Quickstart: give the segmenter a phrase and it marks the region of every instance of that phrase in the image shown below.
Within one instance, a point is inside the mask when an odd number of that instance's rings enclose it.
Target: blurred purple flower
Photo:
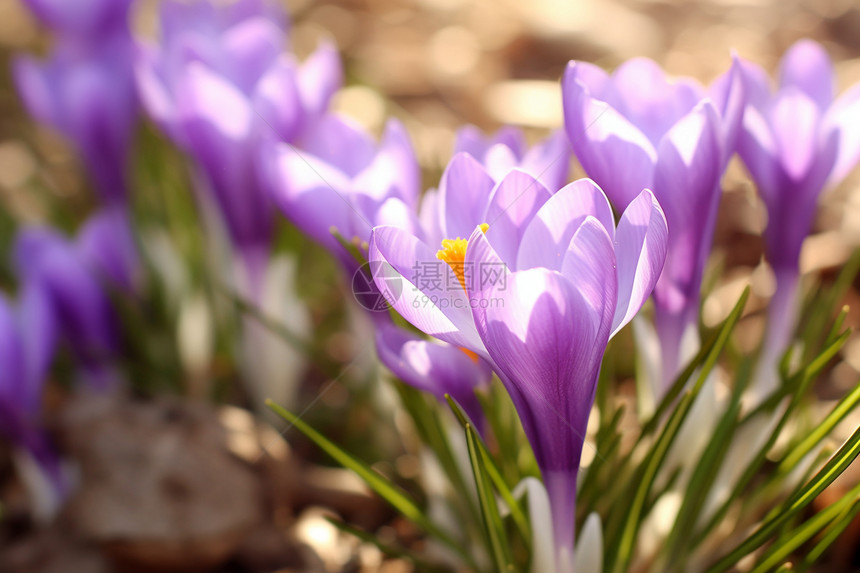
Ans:
[[[702,275],[710,251],[719,201],[721,176],[734,150],[743,108],[743,86],[738,62],[707,91],[692,80],[682,78],[672,83],[654,61],[638,58],[626,62],[611,75],[588,63],[571,62],[565,73],[562,86],[566,129],[575,153],[586,172],[604,189],[616,207],[623,210],[642,188],[651,188],[665,211],[670,235],[669,250],[662,276],[654,291],[656,322],[662,353],[662,385],[669,384],[688,356],[682,356],[682,342],[691,332],[698,338],[698,313]]]
[[[0,362],[3,366],[0,370],[0,434],[32,457],[54,488],[56,496],[61,497],[66,493],[67,484],[61,468],[60,460],[43,429],[41,422],[42,394],[49,366],[54,354],[56,338],[56,327],[48,296],[38,284],[22,289],[16,308],[0,294]]]
[[[301,65],[292,54],[283,53],[285,30],[282,13],[263,0],[244,0],[218,7],[208,1],[177,2],[168,0],[161,5],[161,43],[156,46],[142,46],[136,69],[139,90],[144,104],[150,115],[172,140],[194,159],[198,173],[198,186],[203,200],[209,197],[213,200],[254,284],[259,282],[268,254],[273,228],[269,201],[260,184],[255,168],[255,157],[260,139],[274,134],[283,141],[293,141],[309,128],[327,108],[329,100],[341,84],[341,70],[337,52],[332,45],[324,44]]]
[[[503,127],[491,136],[486,136],[473,126],[469,125],[458,130],[453,153],[466,152],[482,163],[495,181],[500,181],[512,168],[518,168],[528,173],[540,181],[547,189],[559,189],[567,183],[570,165],[571,149],[563,130],[558,130],[542,142],[528,150],[522,130],[509,126]]]
[[[136,251],[131,244],[132,238],[121,210],[106,210],[92,218],[81,231],[77,242],[72,242],[51,229],[42,227],[27,227],[18,233],[13,249],[15,267],[25,289],[44,293],[61,340],[69,345],[80,364],[85,381],[94,388],[101,389],[111,387],[119,381],[113,362],[121,351],[118,327],[108,292],[109,285],[125,290],[134,284],[137,267]]]
[[[445,194],[456,188],[457,203],[448,207],[444,224],[448,238],[439,251],[406,230],[390,226],[375,227],[370,244],[370,260],[378,269],[375,279],[380,289],[389,288],[391,281],[402,280],[404,295],[390,303],[402,316],[419,329],[450,344],[470,350],[492,365],[510,393],[542,472],[550,498],[559,560],[572,559],[574,531],[576,474],[602,359],[609,338],[630,321],[649,295],[660,274],[666,255],[667,225],[659,204],[648,190],[641,192],[629,205],[616,229],[612,211],[602,191],[590,180],[575,181],[554,194],[528,174],[514,169],[496,185],[469,155],[460,154],[446,171],[439,202],[446,204]],[[420,273],[424,263],[445,261],[441,281],[430,282]],[[469,217],[484,222],[464,232]],[[489,195],[488,204],[473,199]]]
[[[62,39],[47,60],[41,61],[29,56],[19,57],[14,63],[14,75],[18,91],[30,114],[37,120],[57,130],[73,143],[81,157],[93,182],[103,201],[110,204],[124,203],[128,194],[126,175],[128,156],[137,115],[137,99],[130,63],[133,59],[132,46],[127,35],[119,33],[95,39],[91,47],[84,47],[78,42]]]
[[[747,97],[738,150],[757,186],[768,211],[768,221],[765,233],[767,256],[777,278],[777,289],[769,309],[769,324],[765,352],[769,360],[778,361],[792,337],[796,315],[796,293],[801,245],[811,229],[819,193],[842,180],[855,165],[860,157],[860,84],[855,85],[838,99],[834,97],[834,73],[830,59],[821,46],[811,40],[800,40],[785,53],[780,66],[778,90],[772,91],[768,75],[760,66],[744,61],[741,66]]]
[[[24,3],[39,20],[57,34],[65,37],[88,41],[93,38],[111,34],[117,30],[127,28],[128,12],[133,0],[23,0]]]

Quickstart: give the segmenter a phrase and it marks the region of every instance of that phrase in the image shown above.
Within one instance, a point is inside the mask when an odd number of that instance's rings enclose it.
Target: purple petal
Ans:
[[[399,121],[393,119],[388,121],[383,137],[378,150],[369,165],[354,178],[353,188],[379,201],[395,195],[413,208],[417,205],[420,189],[420,169],[407,132]]]
[[[0,295],[0,364],[4,364],[0,371],[0,402],[5,398],[9,401],[14,401],[20,397],[22,382],[27,380],[27,370],[24,358],[25,354],[19,330],[19,324],[6,298]]]
[[[24,55],[15,58],[13,64],[14,79],[18,92],[30,115],[39,121],[51,125],[58,125],[56,96],[57,96],[54,77],[56,73],[34,58]]]
[[[434,251],[412,235],[396,227],[377,227],[372,231],[368,259],[374,272],[374,280],[381,292],[395,294],[389,302],[398,313],[420,330],[455,346],[466,348],[483,355],[483,348],[474,326],[469,301],[458,279],[449,265],[437,259]]]
[[[860,156],[860,131],[856,128],[860,123],[860,84],[857,84],[840,96],[827,113],[823,121],[824,125],[823,132],[828,134],[834,132],[838,134],[838,149],[836,163],[831,174],[828,184],[835,185],[845,177],[856,165]]]
[[[819,124],[821,119],[821,114],[815,102],[803,92],[790,87],[782,90],[778,93],[771,107],[769,121],[778,145],[780,161],[785,172],[794,180],[801,180],[809,171],[815,159],[817,149]]]
[[[560,270],[571,239],[587,216],[593,216],[602,224],[608,233],[614,233],[614,217],[606,196],[594,182],[588,179],[581,179],[567,185],[546,201],[523,233],[517,257],[516,270],[522,270],[534,267],[544,267],[556,270]]]
[[[245,95],[224,77],[217,74],[205,66],[195,62],[188,65],[184,84],[179,94],[179,106],[180,119],[187,123],[187,129],[192,132],[192,146],[208,147],[201,142],[194,142],[195,136],[199,139],[205,139],[211,135],[230,140],[243,141],[250,136],[253,119],[253,112]]]
[[[512,150],[507,146],[500,144],[495,144],[488,149],[484,156],[483,162],[489,175],[497,182],[502,180],[507,173],[519,165],[518,159]]]
[[[771,86],[770,79],[766,71],[760,66],[754,63],[738,58],[738,62],[744,83],[744,92],[746,100],[748,106],[752,106],[763,112],[767,107],[771,99]]]
[[[493,180],[487,173],[481,164],[470,155],[463,153],[459,153],[453,157],[442,176],[440,183],[439,195],[440,207],[444,216],[443,233],[445,238],[453,239],[459,237],[464,238],[470,236],[476,226],[485,222],[487,207],[490,195],[495,185]]]
[[[475,394],[475,390],[489,383],[493,372],[483,361],[447,344],[422,339],[390,323],[377,324],[376,333],[377,351],[381,362],[400,379],[411,386],[430,393],[442,401],[445,394],[449,394],[465,407],[470,417],[475,421],[482,418],[480,405]]]
[[[79,251],[89,266],[110,280],[113,284],[130,292],[135,292],[139,265],[138,256],[130,223],[125,212],[121,209],[114,207],[103,211],[91,218],[80,232],[77,241]]]
[[[265,18],[256,17],[247,19],[235,25],[225,32],[221,38],[221,45],[230,58],[233,69],[231,76],[241,91],[245,93],[251,93],[258,80],[274,63],[283,48],[283,30],[273,22]]]
[[[578,291],[589,306],[593,315],[599,318],[598,338],[608,340],[613,326],[613,319],[618,292],[618,280],[616,268],[616,257],[611,236],[596,218],[588,216],[583,222],[572,238],[567,252],[563,260],[561,272]]]
[[[746,104],[744,81],[740,60],[735,55],[730,70],[714,82],[709,91],[713,102],[721,117],[721,137],[723,144],[723,154],[722,161],[724,170],[737,148]]]
[[[579,79],[579,64],[570,63],[565,73],[562,88],[566,130],[576,156],[589,176],[596,181],[619,208],[625,208],[638,194],[642,189],[651,185],[657,155],[653,145],[640,131],[617,111],[603,102],[592,98],[584,84]]]
[[[705,100],[672,129],[661,142],[655,180],[654,192],[665,213],[670,240],[668,257],[656,293],[658,304],[675,310],[698,301],[698,295],[702,274],[710,248],[720,195],[719,181],[722,173],[719,117],[709,100]]]
[[[265,124],[265,128],[273,131],[282,141],[294,141],[299,134],[303,119],[299,90],[296,80],[297,67],[289,58],[281,58],[268,68],[257,84],[254,94],[254,111]]]
[[[312,118],[322,115],[328,107],[331,98],[342,85],[343,81],[343,73],[339,54],[335,46],[328,42],[324,42],[317,49],[300,67],[298,78],[298,85],[305,113]]]
[[[376,154],[376,145],[372,138],[362,129],[353,122],[340,116],[330,114],[325,116],[315,125],[313,130],[305,134],[299,147],[305,155],[310,154],[315,156],[341,171],[350,178],[356,176],[370,164]]]
[[[525,137],[520,129],[512,126],[504,126],[490,136],[486,135],[479,129],[472,125],[467,125],[457,130],[454,147],[453,154],[464,152],[471,155],[480,162],[484,162],[489,149],[495,145],[507,146],[518,160],[525,153],[526,145]]]
[[[517,259],[517,249],[526,226],[551,196],[550,192],[532,176],[522,171],[516,169],[509,172],[505,178],[495,186],[492,192],[485,220],[477,223],[486,223],[490,226],[487,231],[488,237],[501,257],[512,267]]]
[[[689,80],[678,80],[674,83],[670,82],[660,67],[654,61],[644,58],[634,58],[621,65],[612,76],[612,88],[607,103],[616,107],[631,123],[639,128],[649,139],[655,145],[679,118],[688,113],[703,96],[701,87]]]
[[[834,80],[835,76],[831,61],[826,51],[816,42],[809,40],[800,40],[791,46],[786,52],[781,60],[779,73],[781,90],[788,88],[795,88],[806,94],[816,105],[821,114],[832,104],[834,96]]]
[[[738,153],[749,171],[758,188],[761,195],[768,201],[776,191],[778,178],[778,169],[779,163],[777,143],[771,128],[766,119],[757,108],[749,106],[744,111],[742,128],[738,138]]]
[[[343,194],[350,184],[349,179],[340,171],[310,154],[306,154],[287,144],[269,141],[261,147],[259,171],[261,180],[269,195],[285,215],[304,232],[333,252],[339,251],[342,247],[332,235],[331,228],[336,229],[348,239],[351,226],[351,205]]]
[[[47,292],[43,285],[35,283],[27,283],[19,295],[20,299],[19,305],[20,329],[25,360],[26,376],[22,378],[21,400],[29,412],[37,412],[41,404],[43,385],[53,358],[57,340],[57,327],[56,318]]]
[[[653,194],[645,189],[624,211],[615,234],[615,251],[617,262],[618,286],[618,299],[616,305],[611,336],[615,334],[632,319],[650,295],[661,274],[665,262],[667,251],[668,228],[662,209]]]
[[[558,129],[545,140],[529,150],[520,163],[520,168],[529,173],[537,179],[548,189],[553,193],[567,184],[570,167],[570,162],[572,151],[567,137],[564,130]]]
[[[505,285],[492,291],[491,296],[500,300],[499,304],[487,305],[478,312],[483,313],[481,336],[500,376],[512,398],[542,472],[575,470],[578,466],[589,413],[593,402],[600,362],[605,349],[606,339],[599,339],[599,320],[576,288],[557,272],[539,268],[513,273]]]

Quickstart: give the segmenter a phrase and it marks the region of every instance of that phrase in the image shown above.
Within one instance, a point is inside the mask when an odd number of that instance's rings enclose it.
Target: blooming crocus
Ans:
[[[493,366],[511,396],[542,473],[551,504],[558,568],[569,571],[573,555],[576,477],[588,419],[593,402],[601,362],[610,337],[631,320],[651,292],[661,272],[666,253],[667,228],[665,218],[653,195],[645,189],[631,201],[616,227],[611,208],[601,189],[590,180],[578,180],[553,194],[532,177],[516,169],[491,188],[489,201],[478,209],[468,194],[458,195],[462,202],[449,205],[444,223],[451,237],[434,246],[400,228],[385,226],[374,229],[370,245],[370,261],[379,265],[375,279],[380,288],[401,279],[403,295],[389,302],[408,321],[426,333],[477,354]],[[448,175],[457,174],[459,190],[481,188],[480,171],[461,158],[458,172],[449,168]],[[443,281],[430,283],[420,275],[421,266],[436,259],[444,262]],[[483,221],[465,232],[467,215]]]
[[[824,189],[835,185],[845,177],[860,157],[860,136],[856,127],[860,122],[860,84],[856,85],[839,98],[834,99],[834,74],[829,57],[820,45],[807,39],[793,45],[785,54],[780,65],[778,90],[772,91],[768,75],[757,65],[742,61],[743,77],[747,94],[738,151],[756,184],[767,209],[768,220],[765,232],[766,256],[776,276],[776,291],[769,309],[769,321],[762,361],[776,363],[791,339],[796,319],[796,294],[801,246],[812,225],[818,196]]]
[[[295,141],[325,110],[330,98],[342,82],[338,54],[330,44],[324,44],[301,65],[292,54],[284,53],[285,27],[281,13],[268,3],[260,0],[244,0],[219,7],[206,0],[188,2],[165,1],[160,8],[162,39],[159,44],[142,46],[136,72],[141,98],[151,117],[195,162],[199,200],[214,204],[244,265],[253,290],[259,290],[269,250],[273,229],[270,203],[259,182],[255,168],[257,145],[263,136],[274,135],[284,141]]]
[[[547,189],[561,189],[568,181],[571,152],[570,146],[563,130],[557,130],[546,139],[529,149],[522,131],[511,126],[503,127],[490,136],[486,136],[474,126],[468,125],[457,131],[453,153],[467,152],[484,165],[493,180],[500,181],[512,168],[518,168],[528,173],[540,181]]]
[[[44,293],[54,317],[59,338],[73,350],[86,383],[97,389],[105,389],[119,380],[113,362],[120,350],[118,327],[108,291],[109,283],[120,289],[128,285],[135,273],[136,251],[129,245],[130,235],[116,211],[108,210],[93,217],[82,230],[77,241],[71,241],[52,229],[41,227],[29,227],[19,231],[13,249],[14,264],[25,289],[37,289]]]
[[[48,298],[40,285],[30,285],[21,289],[17,306],[0,294],[0,404],[0,435],[33,460],[49,487],[49,491],[40,491],[39,484],[27,483],[34,495],[34,501],[42,513],[50,513],[65,494],[68,486],[59,458],[41,424],[42,393],[49,366],[54,354],[56,335],[55,318]]]
[[[75,146],[103,202],[110,204],[124,204],[128,193],[126,174],[130,146],[137,117],[137,99],[131,67],[133,56],[132,46],[127,36],[118,33],[100,38],[90,47],[63,38],[56,44],[47,60],[41,61],[29,56],[22,56],[14,61],[14,75],[18,91],[29,112],[36,120],[57,130]]]
[[[664,390],[698,346],[698,314],[702,276],[711,245],[720,196],[720,178],[735,147],[743,103],[743,86],[737,62],[708,92],[692,79],[670,81],[654,61],[638,58],[624,63],[611,76],[589,63],[570,62],[564,76],[562,89],[566,129],[575,153],[587,174],[601,186],[617,208],[624,209],[643,187],[652,189],[665,212],[671,239],[663,273],[654,291],[655,319],[661,350],[662,385]]]

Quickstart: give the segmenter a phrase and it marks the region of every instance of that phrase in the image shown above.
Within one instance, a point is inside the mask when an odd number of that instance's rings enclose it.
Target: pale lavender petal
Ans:
[[[579,64],[570,63],[565,73],[562,88],[566,130],[575,154],[588,175],[599,183],[618,208],[624,208],[642,189],[651,185],[657,156],[655,148],[644,134],[618,112],[604,102],[592,98],[584,84],[579,79]]]
[[[297,67],[294,62],[286,57],[281,57],[277,62],[270,66],[260,78],[254,93],[253,104],[253,110],[264,124],[265,129],[272,130],[282,141],[293,141],[298,137],[303,123],[302,108],[298,86],[296,82]]]
[[[21,399],[27,410],[35,413],[41,405],[43,386],[56,348],[58,333],[57,319],[47,292],[43,285],[37,282],[29,282],[19,293],[19,322],[25,360],[26,376],[22,378]],[[7,364],[4,360],[0,358],[0,363]]]
[[[779,72],[781,90],[791,87],[804,92],[817,106],[820,113],[824,112],[832,103],[834,96],[834,81],[835,75],[831,61],[827,53],[820,44],[810,40],[800,40],[791,46],[782,57]]]
[[[607,101],[634,125],[638,127],[655,146],[676,121],[691,110],[704,95],[701,87],[689,80],[681,79],[671,82],[657,63],[647,58],[633,58],[621,65],[612,75],[611,86]]]
[[[315,124],[313,129],[306,133],[298,146],[303,155],[313,155],[335,167],[351,178],[357,175],[370,164],[376,153],[376,145],[372,138],[354,122],[346,118],[332,114],[328,114]]]
[[[351,205],[343,194],[350,183],[344,174],[327,163],[311,155],[298,150],[291,145],[270,140],[262,146],[259,156],[259,170],[261,180],[268,194],[286,216],[304,232],[331,251],[340,250],[340,245],[330,232],[335,228],[348,239],[351,226]]]
[[[331,98],[342,85],[343,81],[343,73],[339,54],[335,46],[328,42],[323,42],[311,56],[300,67],[298,78],[298,85],[305,112],[311,118],[317,117],[323,114],[328,107]]]
[[[469,236],[477,225],[485,223],[486,209],[491,192],[495,184],[482,165],[469,154],[460,153],[455,155],[447,167],[440,182],[439,195],[440,206],[444,217],[443,233],[445,238],[453,239],[459,237],[464,238]]]
[[[778,145],[773,132],[765,117],[757,108],[749,106],[744,111],[742,128],[738,137],[738,152],[756,184],[760,194],[769,202],[776,192],[779,179],[779,155]]]
[[[856,129],[860,122],[860,84],[856,84],[837,99],[824,118],[822,130],[825,134],[836,132],[839,139],[836,162],[827,185],[834,185],[841,181],[856,165],[860,157],[860,129]]]
[[[230,56],[232,71],[231,76],[240,90],[246,93],[251,93],[258,80],[275,61],[278,57],[282,49],[284,41],[283,29],[267,18],[253,17],[242,21],[225,31],[220,40],[222,47]]]
[[[770,79],[766,71],[761,66],[738,57],[741,74],[744,82],[744,91],[747,105],[752,106],[758,109],[763,113],[769,104],[771,97],[771,84]]]
[[[526,227],[538,211],[551,196],[550,192],[532,176],[518,169],[513,169],[493,188],[485,219],[476,223],[485,223],[489,225],[487,232],[488,237],[503,260],[513,267],[517,259],[517,249]]]
[[[644,190],[628,207],[623,213],[615,234],[615,252],[617,260],[618,296],[611,335],[613,336],[632,319],[650,295],[661,274],[666,259],[668,232],[667,222],[659,203],[650,191]]]
[[[484,161],[489,148],[495,145],[502,145],[510,149],[517,159],[521,158],[525,152],[526,146],[525,138],[521,130],[512,126],[504,126],[491,135],[486,135],[478,128],[472,125],[466,125],[458,130],[456,134],[453,154],[464,152],[469,154],[479,161]]]
[[[515,269],[522,270],[534,267],[544,267],[556,270],[560,270],[568,247],[573,236],[587,216],[593,216],[602,224],[608,233],[614,233],[615,224],[612,210],[606,197],[598,186],[589,179],[581,179],[567,185],[544,203],[524,232],[521,240]]]
[[[519,160],[512,150],[506,146],[501,144],[497,144],[490,147],[487,151],[484,156],[483,162],[489,175],[497,182],[502,180],[507,173],[512,169],[518,166]]]
[[[492,291],[491,296],[500,300],[501,304],[489,305],[479,310],[483,315],[481,337],[514,403],[542,472],[575,470],[578,466],[589,413],[593,402],[599,368],[607,339],[599,339],[598,318],[575,287],[559,273],[545,269],[531,269],[511,274],[506,284]]]
[[[417,204],[420,191],[420,169],[407,132],[399,121],[392,119],[387,123],[384,135],[377,152],[370,163],[354,179],[352,188],[380,202],[388,197],[395,196],[414,208]]]
[[[779,157],[783,170],[793,179],[797,181],[806,176],[815,160],[818,141],[818,131],[821,114],[816,104],[809,96],[797,89],[789,87],[780,91],[772,105],[769,118],[779,150]]]
[[[411,386],[430,393],[442,401],[445,395],[450,393],[466,410],[468,415],[476,422],[482,419],[481,408],[474,391],[478,388],[487,385],[492,377],[492,371],[484,361],[469,355],[459,349],[444,343],[422,339],[411,333],[390,323],[381,323],[376,325],[376,346],[380,361],[400,379]]]
[[[746,103],[746,93],[740,59],[734,55],[731,69],[715,81],[709,89],[710,96],[721,118],[721,138],[723,146],[722,163],[724,170],[737,149]]]
[[[437,259],[434,251],[414,236],[398,228],[392,227],[377,227],[372,231],[368,259],[374,272],[374,280],[381,292],[396,293],[395,300],[388,300],[392,307],[419,330],[456,346],[463,347],[483,355],[483,348],[474,326],[469,301],[459,281],[450,266]]]
[[[525,155],[520,163],[520,168],[529,173],[537,179],[548,189],[553,193],[563,187],[567,182],[570,169],[570,162],[572,151],[566,134],[562,128],[554,132],[545,140],[530,149]]]
[[[704,100],[669,132],[661,143],[653,191],[665,213],[670,240],[668,258],[655,293],[657,304],[674,311],[698,299],[702,274],[710,248],[720,194],[719,183],[722,171],[720,157],[721,149],[719,117],[709,100]]]
[[[579,292],[599,322],[597,331],[599,339],[608,339],[613,328],[613,319],[618,292],[618,277],[616,269],[616,256],[611,236],[596,218],[588,216],[574,234],[563,260],[561,272]]]

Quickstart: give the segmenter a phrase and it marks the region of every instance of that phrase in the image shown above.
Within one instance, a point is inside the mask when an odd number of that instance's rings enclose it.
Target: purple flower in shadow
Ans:
[[[83,161],[101,199],[108,204],[124,204],[128,196],[127,171],[129,154],[138,113],[138,104],[131,67],[134,49],[126,32],[94,39],[92,45],[84,47],[81,43],[63,39],[56,45],[48,59],[41,61],[29,56],[18,57],[14,63],[14,78],[19,93],[29,112],[36,120],[57,130],[73,144]]]
[[[14,305],[0,295],[0,362],[3,366],[0,370],[0,434],[33,458],[54,489],[53,495],[60,500],[67,493],[68,483],[62,469],[59,456],[53,448],[41,422],[42,393],[50,364],[53,358],[56,345],[56,326],[52,309],[47,293],[38,285],[31,285],[21,290],[19,304]]]
[[[25,289],[43,293],[52,314],[60,340],[70,347],[79,364],[85,383],[97,389],[110,388],[119,382],[119,376],[114,363],[121,349],[118,327],[108,291],[110,287],[127,290],[135,286],[138,263],[131,233],[123,213],[118,210],[107,210],[93,217],[81,231],[74,243],[51,229],[42,227],[29,227],[19,231],[13,249],[15,267]]]

